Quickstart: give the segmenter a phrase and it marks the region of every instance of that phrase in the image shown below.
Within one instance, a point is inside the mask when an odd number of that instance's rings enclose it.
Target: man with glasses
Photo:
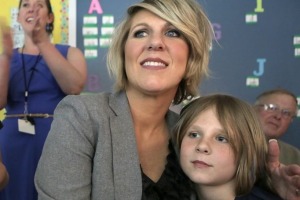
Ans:
[[[286,132],[289,126],[297,115],[298,108],[296,96],[291,92],[287,90],[283,89],[276,89],[272,90],[266,91],[256,97],[255,108],[261,121],[263,130],[268,140],[271,139],[277,139],[279,144],[280,150],[280,159],[281,163],[286,164],[296,164],[300,165],[300,153],[299,149],[278,139]]]

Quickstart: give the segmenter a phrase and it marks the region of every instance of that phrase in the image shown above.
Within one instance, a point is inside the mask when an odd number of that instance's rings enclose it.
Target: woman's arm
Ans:
[[[40,22],[38,18],[35,25],[36,27],[32,33],[32,41],[39,49],[39,50],[60,87],[64,92],[66,94],[80,94],[84,87],[87,77],[87,68],[85,59],[82,52],[78,48],[70,47],[68,51],[67,58],[66,58],[56,49],[55,45],[51,43],[48,33],[40,28]]]
[[[64,58],[61,54],[56,48],[55,45],[49,42],[43,42],[38,44],[41,53],[49,68],[62,90],[67,94],[80,94],[84,87],[86,81],[87,75],[87,71],[86,62],[84,57],[82,53],[79,49],[74,47],[70,47],[68,51],[67,58]]]
[[[92,135],[92,125],[87,113],[83,102],[79,100],[72,95],[70,95],[63,99],[58,105],[55,111],[52,126],[45,143],[41,157],[35,175],[35,185],[39,195],[39,199],[43,200],[54,199],[90,199],[92,184],[92,167],[94,151],[93,143],[97,139],[89,137]]]
[[[2,52],[0,52],[0,86],[1,90],[0,95],[0,110],[6,106],[7,100],[8,85],[9,79],[9,67],[13,49],[13,44],[12,37],[10,29],[6,24],[3,19],[0,19],[0,34],[1,40],[0,38],[2,48]]]

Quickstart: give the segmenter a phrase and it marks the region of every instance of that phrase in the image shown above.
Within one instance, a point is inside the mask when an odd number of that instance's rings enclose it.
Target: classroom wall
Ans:
[[[203,82],[199,88],[202,95],[219,92],[233,95],[254,104],[255,96],[265,90],[280,87],[288,89],[295,93],[300,101],[300,28],[299,24],[300,16],[300,0],[276,0],[269,1],[263,0],[249,0],[245,1],[237,0],[198,0],[206,11],[214,27],[216,40],[212,46],[210,67],[211,71],[211,77]],[[108,76],[105,58],[113,29],[124,16],[127,7],[137,0],[86,0],[82,1],[52,0],[56,14],[54,41],[60,43],[68,43],[79,48],[84,52],[88,66],[88,79],[83,93],[91,93],[111,90],[113,82]],[[300,111],[298,116],[294,121],[288,132],[282,139],[300,148]],[[11,5],[17,5],[18,0],[0,0],[5,9],[1,9],[0,15],[10,16]]]
[[[253,104],[256,95],[265,90],[280,87],[288,89],[295,93],[298,97],[300,103],[300,82],[299,78],[300,70],[300,28],[299,24],[300,16],[300,0],[290,0],[286,1],[276,0],[269,1],[261,0],[249,0],[245,1],[235,0],[199,0],[205,9],[213,25],[215,31],[216,39],[211,52],[211,57],[210,68],[212,73],[210,79],[204,81],[199,89],[202,95],[219,92],[233,95],[243,99]],[[127,7],[137,1],[133,0],[87,0],[76,2],[76,33],[69,37],[76,37],[76,46],[83,50],[87,59],[89,75],[88,76],[88,81],[85,88],[86,93],[112,90],[112,82],[107,73],[105,56],[111,35],[115,26],[124,16]],[[282,139],[300,148],[300,111],[298,117],[293,123],[288,132]]]
[[[300,110],[300,81],[299,77],[300,71],[300,28],[299,24],[300,16],[300,0],[290,0],[286,1],[274,0],[270,1],[260,0],[241,1],[233,0],[224,1],[218,0],[204,1],[204,5],[212,22],[218,24],[217,28],[221,30],[219,42],[221,46],[216,46],[212,52],[210,67],[212,71],[212,77],[201,85],[201,90],[202,94],[207,94],[213,92],[225,92],[241,98],[253,104],[256,96],[265,90],[281,87],[292,91],[298,98],[298,107]],[[298,116],[294,121],[290,127],[287,134],[282,137],[283,140],[300,148],[300,113],[298,109]],[[249,18],[247,23],[244,18]]]

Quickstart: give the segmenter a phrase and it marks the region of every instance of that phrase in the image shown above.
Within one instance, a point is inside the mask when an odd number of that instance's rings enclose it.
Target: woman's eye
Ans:
[[[134,37],[139,38],[145,37],[147,35],[146,31],[142,30],[138,30],[140,31],[136,31],[134,34]]]
[[[23,2],[22,7],[26,7],[30,4],[27,3],[24,3]]]
[[[172,29],[172,30],[167,31],[166,34],[167,36],[172,37],[180,37],[181,35],[179,31],[177,30]]]

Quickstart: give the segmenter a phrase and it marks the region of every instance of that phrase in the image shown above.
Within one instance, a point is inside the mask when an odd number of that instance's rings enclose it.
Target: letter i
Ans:
[[[257,12],[264,12],[264,8],[262,6],[262,0],[256,0],[256,7],[254,11]]]

